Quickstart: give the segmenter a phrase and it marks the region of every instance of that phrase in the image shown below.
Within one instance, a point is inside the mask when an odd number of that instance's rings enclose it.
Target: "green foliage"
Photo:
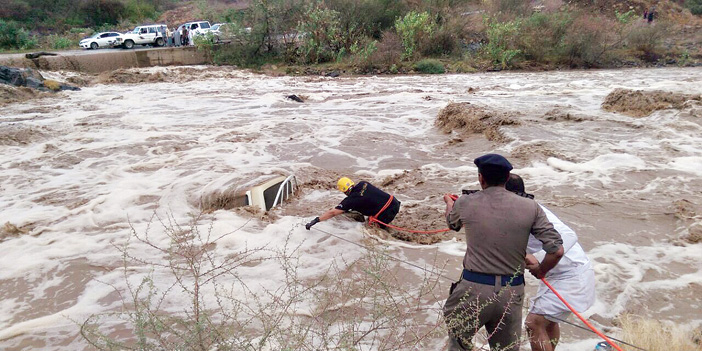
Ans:
[[[685,3],[685,7],[689,9],[692,14],[697,15],[702,15],[702,0],[686,0]]]
[[[344,47],[342,43],[340,23],[340,13],[323,6],[322,1],[309,6],[303,16],[303,20],[298,24],[297,31],[303,35],[302,41],[298,49],[299,57],[302,63],[317,63],[330,61],[338,57],[338,53]]]
[[[211,33],[208,32],[203,35],[198,35],[194,36],[193,40],[196,47],[198,51],[203,51],[210,62],[213,58],[214,47],[216,40],[215,36]]]
[[[430,35],[434,31],[435,24],[427,12],[418,13],[414,11],[411,11],[401,18],[398,18],[395,22],[395,28],[403,43],[404,50],[402,58],[406,60],[411,58],[415,55],[415,51],[418,43],[423,38]]]
[[[345,35],[351,43],[358,41],[360,36],[368,36],[374,39],[380,39],[383,32],[393,27],[396,18],[400,17],[406,13],[408,9],[404,1],[390,0],[325,0],[324,3],[331,9],[344,15],[340,19],[340,26]],[[344,45],[348,48],[351,45]]]
[[[538,61],[553,62],[558,62],[563,61],[563,57],[567,55],[566,37],[573,28],[573,16],[570,12],[564,11],[563,12],[547,13],[534,13],[523,21],[520,30],[520,34],[518,40],[518,46],[526,58]]]
[[[358,65],[366,68],[370,68],[373,64],[371,59],[373,54],[378,50],[377,46],[378,42],[377,40],[367,40],[362,43],[354,43],[351,47],[350,51],[353,56],[354,54],[354,62]]]
[[[485,51],[494,64],[500,64],[503,69],[510,67],[514,58],[522,52],[517,46],[517,41],[519,37],[519,33],[522,23],[520,20],[516,20],[507,22],[501,22],[495,19],[486,18],[485,20],[487,27],[486,34],[488,39],[488,43],[485,47]]]
[[[96,32],[96,31],[91,28],[76,27],[69,29],[69,33],[76,34],[84,34],[89,35]]]
[[[158,17],[158,13],[154,5],[148,2],[136,0],[129,0],[125,7],[124,13],[125,17],[131,21],[136,23],[154,19]]]
[[[51,35],[48,39],[49,44],[52,49],[66,49],[71,47],[75,45],[73,40],[67,37],[55,35]]]
[[[21,27],[17,22],[11,21],[7,21],[0,19],[0,49],[19,49],[21,50],[34,48],[39,44],[35,37],[30,35],[28,31]]]
[[[690,64],[690,55],[688,50],[684,50],[681,54],[679,59],[677,61],[678,65],[682,67],[688,65],[689,62]]]
[[[622,24],[627,24],[631,22],[631,20],[638,17],[634,10],[630,10],[621,14],[619,11],[615,10],[615,16],[618,22]]]
[[[414,65],[414,69],[420,73],[433,74],[441,74],[445,73],[445,68],[443,64],[439,61],[434,59],[425,59],[418,62]]]
[[[84,16],[84,23],[89,26],[96,26],[106,24],[117,24],[120,18],[124,17],[126,13],[126,9],[123,3],[118,0],[89,0],[82,5],[81,10]]]

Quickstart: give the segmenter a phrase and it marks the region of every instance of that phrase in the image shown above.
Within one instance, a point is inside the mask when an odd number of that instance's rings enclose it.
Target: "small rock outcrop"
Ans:
[[[42,91],[80,90],[80,88],[73,86],[57,82],[57,81],[45,79],[38,71],[30,69],[24,69],[2,66],[0,66],[0,83],[20,87],[26,87]]]

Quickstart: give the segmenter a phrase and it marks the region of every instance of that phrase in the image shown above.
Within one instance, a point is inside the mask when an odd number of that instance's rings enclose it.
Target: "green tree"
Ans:
[[[303,15],[303,19],[299,24],[297,29],[303,38],[299,48],[300,57],[304,63],[316,63],[329,61],[335,58],[344,48],[342,34],[340,24],[340,13],[325,7],[322,2],[318,2],[309,6]]]
[[[395,22],[395,28],[402,41],[404,50],[402,58],[405,59],[409,59],[413,57],[415,53],[417,45],[424,37],[431,35],[434,29],[435,25],[427,12],[418,13],[414,11],[411,11],[401,18],[398,18]]]
[[[516,43],[519,36],[520,29],[522,22],[518,20],[503,22],[494,19],[486,18],[487,29],[486,32],[488,39],[488,43],[485,48],[486,51],[493,63],[500,64],[503,69],[511,66],[513,59],[522,52],[517,47]]]

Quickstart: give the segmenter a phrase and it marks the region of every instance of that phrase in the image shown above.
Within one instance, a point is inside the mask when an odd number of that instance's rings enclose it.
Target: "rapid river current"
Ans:
[[[344,197],[334,187],[338,175],[367,180],[396,195],[403,205],[396,223],[426,229],[444,226],[442,194],[479,187],[473,159],[489,151],[506,156],[525,180],[527,191],[575,230],[595,269],[597,301],[584,315],[609,334],[617,336],[617,318],[628,313],[692,329],[702,325],[702,244],[700,240],[702,221],[702,103],[691,101],[679,108],[658,110],[641,118],[602,110],[603,99],[616,88],[702,95],[702,68],[682,68],[450,75],[359,77],[272,77],[226,68],[190,67],[135,70],[124,73],[156,76],[153,82],[94,84],[79,91],[3,106],[0,115],[0,350],[82,350],[90,347],[80,335],[80,324],[92,315],[120,311],[125,292],[149,275],[159,292],[171,289],[173,283],[159,277],[167,255],[148,245],[132,245],[128,265],[120,249],[134,233],[149,234],[149,243],[169,247],[168,228],[187,226],[196,217],[215,242],[208,250],[226,258],[250,248],[267,248],[250,253],[255,262],[239,266],[235,279],[249,287],[261,286],[271,291],[287,283],[279,263],[264,257],[287,247],[294,247],[299,278],[307,281],[326,273],[331,265],[344,267],[361,258],[374,231],[357,222],[335,217],[308,231],[301,225],[331,208]],[[391,256],[457,279],[465,247],[463,230],[428,242],[382,235],[375,239]],[[295,175],[302,188],[293,200],[265,214],[247,210],[218,208],[212,200],[203,214],[203,200],[238,187],[245,187],[270,174]],[[443,132],[434,125],[438,114],[451,102],[469,104],[511,117],[517,122],[498,127],[502,137],[491,142],[482,134],[463,131]],[[592,350],[598,337],[565,324],[559,350]],[[428,312],[420,318],[437,321],[450,281],[439,280],[436,297],[425,301]],[[421,283],[426,271],[392,260],[406,286]],[[439,349],[447,339],[438,332],[426,349]],[[174,313],[185,310],[176,302],[165,301],[161,309]],[[105,323],[105,332],[119,338],[122,327]],[[527,294],[535,294],[537,280],[528,276]],[[47,77],[63,80],[74,74],[46,72]],[[298,308],[315,309],[312,301],[297,301]],[[286,98],[292,93],[304,99],[303,104]],[[371,345],[360,343],[360,349],[376,349]]]

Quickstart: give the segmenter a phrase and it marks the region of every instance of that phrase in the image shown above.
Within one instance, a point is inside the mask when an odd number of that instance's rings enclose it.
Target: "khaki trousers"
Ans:
[[[449,330],[449,351],[472,350],[472,338],[481,327],[485,326],[491,350],[510,351],[515,351],[519,350],[522,325],[522,307],[524,295],[524,285],[514,286],[494,286],[476,283],[461,279],[457,284],[446,301],[443,310],[446,323]]]

